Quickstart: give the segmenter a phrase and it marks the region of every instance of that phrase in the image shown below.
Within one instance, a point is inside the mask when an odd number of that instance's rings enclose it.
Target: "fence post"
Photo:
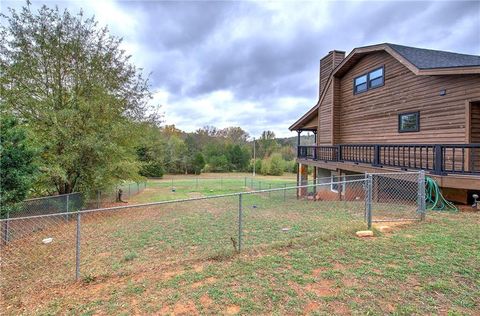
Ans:
[[[243,218],[242,209],[242,195],[240,192],[239,196],[238,215],[238,252],[240,253],[242,246],[242,222]]]
[[[7,213],[5,221],[3,223],[4,227],[3,231],[3,235],[2,237],[4,245],[6,245],[8,243],[9,239],[9,210],[7,210]]]
[[[426,210],[425,189],[425,173],[424,169],[419,171],[418,182],[418,211],[420,214],[420,218],[422,221],[425,220]]]
[[[76,281],[78,281],[80,277],[80,261],[81,241],[81,213],[77,211],[76,235],[76,264],[75,277]]]
[[[101,194],[100,190],[97,190],[97,209],[100,208],[100,194]]]
[[[372,187],[373,179],[371,174],[368,174],[366,186],[367,187],[366,194],[366,209],[367,225],[369,230],[371,229],[372,225]]]
[[[67,194],[66,199],[66,211],[67,215],[66,216],[68,222],[69,219],[69,213],[68,215],[69,211],[69,194]]]

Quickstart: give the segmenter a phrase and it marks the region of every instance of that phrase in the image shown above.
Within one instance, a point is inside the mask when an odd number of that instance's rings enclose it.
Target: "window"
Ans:
[[[366,91],[367,91],[367,75],[362,75],[362,76],[355,78],[354,82],[355,84],[355,93],[360,93]]]
[[[384,85],[384,68],[383,66],[374,70],[373,70],[368,73],[355,78],[354,81],[354,94],[356,94],[367,91],[367,90],[376,88]]]
[[[369,88],[374,88],[382,86],[384,82],[383,70],[383,66],[382,68],[377,69],[369,73]]]
[[[418,132],[420,128],[419,116],[419,112],[413,112],[411,113],[407,113],[399,114],[399,116],[398,129],[399,133],[406,132]]]

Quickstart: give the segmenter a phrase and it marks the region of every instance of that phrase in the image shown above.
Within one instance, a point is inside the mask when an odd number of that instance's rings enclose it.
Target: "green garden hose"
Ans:
[[[446,200],[441,193],[440,189],[438,185],[435,180],[429,177],[426,177],[425,180],[426,189],[425,193],[426,197],[427,210],[444,211],[458,211],[458,208],[452,203]]]

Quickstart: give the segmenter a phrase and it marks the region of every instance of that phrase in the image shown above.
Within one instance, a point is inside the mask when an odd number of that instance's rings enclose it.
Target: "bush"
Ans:
[[[281,154],[275,153],[270,157],[270,173],[268,174],[275,175],[283,175],[284,170],[286,161],[282,158]]]
[[[284,171],[290,173],[296,173],[298,168],[298,164],[293,160],[289,161],[287,161],[285,162],[285,166]]]
[[[276,154],[273,154],[269,157],[263,160],[261,164],[261,174],[266,175],[274,175],[278,176],[283,175],[286,163],[285,161],[279,153],[274,153]]]
[[[261,173],[262,161],[261,159],[256,159],[255,162],[255,170],[257,173]],[[253,169],[254,161],[252,158],[249,163],[248,170],[249,172],[253,172]]]
[[[149,161],[151,162],[144,163],[141,168],[139,174],[145,177],[161,178],[164,174],[163,163],[159,161]]]
[[[208,162],[208,165],[205,167],[206,171],[215,172],[228,172],[230,169],[230,165],[228,160],[226,156],[225,155],[222,155],[218,156],[211,156]]]

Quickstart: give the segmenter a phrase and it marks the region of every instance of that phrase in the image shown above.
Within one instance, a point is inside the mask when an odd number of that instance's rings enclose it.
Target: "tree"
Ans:
[[[219,133],[230,142],[234,144],[244,144],[246,143],[249,136],[249,134],[240,127],[229,127],[222,129]]]
[[[258,156],[261,157],[269,157],[271,154],[279,149],[279,146],[277,142],[276,143],[275,135],[273,131],[264,131],[258,141],[259,145],[258,152]]]
[[[250,158],[250,153],[248,149],[237,144],[238,145],[229,146],[228,149],[228,157],[229,161],[232,166],[234,171],[244,171],[248,166]]]
[[[140,175],[147,177],[162,177],[165,171],[164,167],[165,153],[165,148],[166,146],[164,137],[162,132],[156,125],[148,123],[142,123],[144,133],[140,139],[138,140],[139,144],[137,148],[137,155],[138,159],[141,163],[140,171]]]
[[[201,152],[197,152],[194,157],[192,163],[193,173],[197,175],[201,173],[202,170],[205,166],[205,160]]]
[[[188,149],[183,139],[177,136],[171,136],[166,145],[165,165],[169,173],[185,173],[186,169],[186,164],[188,161]]]
[[[30,143],[28,142],[26,130],[20,126],[15,118],[9,115],[2,115],[0,122],[0,218],[3,218],[8,212],[12,212],[15,208],[16,204],[24,200],[31,187],[36,169],[34,162],[35,156],[35,151]]]
[[[80,189],[86,191],[109,186],[126,179],[137,179],[139,166],[136,160],[136,141],[141,133],[138,122],[145,120],[150,96],[147,80],[143,78],[141,71],[129,62],[129,58],[120,47],[121,39],[111,36],[106,28],[99,28],[93,18],[84,18],[83,13],[72,15],[66,10],[62,12],[44,6],[34,14],[28,5],[18,12],[10,8],[10,16],[1,15],[7,21],[0,26],[0,92],[3,107],[11,111],[27,122],[41,148],[41,173],[40,184],[55,188],[58,193],[69,193]]]
[[[230,165],[228,159],[225,155],[219,155],[221,156],[216,156],[210,157],[209,161],[208,162],[208,170],[214,172],[226,172],[230,170]]]

